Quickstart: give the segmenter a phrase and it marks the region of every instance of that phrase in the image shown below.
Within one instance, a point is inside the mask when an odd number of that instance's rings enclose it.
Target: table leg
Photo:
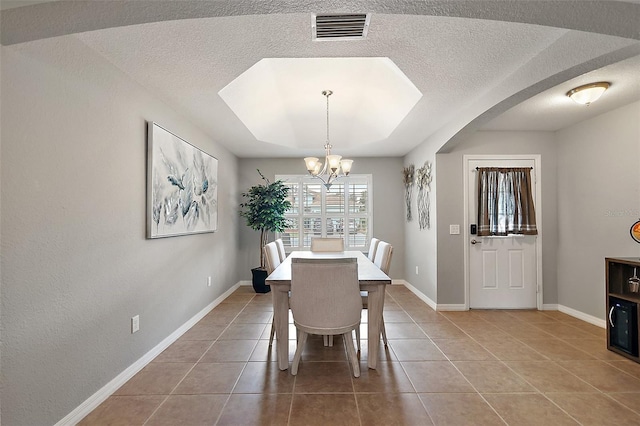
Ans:
[[[380,341],[380,328],[383,312],[385,285],[381,284],[376,286],[368,292],[368,367],[375,370],[377,367],[379,343]]]
[[[289,302],[288,289],[279,289],[275,286],[272,286],[272,296],[274,312],[274,322],[276,333],[276,343],[278,364],[279,370],[287,370],[289,366],[289,361],[288,357],[289,351],[289,333],[288,320]]]

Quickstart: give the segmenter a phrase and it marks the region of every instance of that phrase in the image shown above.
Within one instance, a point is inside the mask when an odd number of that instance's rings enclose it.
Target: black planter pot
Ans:
[[[252,271],[252,281],[253,287],[256,293],[267,293],[271,291],[270,286],[266,285],[265,281],[268,275],[266,270],[261,268],[253,268]]]

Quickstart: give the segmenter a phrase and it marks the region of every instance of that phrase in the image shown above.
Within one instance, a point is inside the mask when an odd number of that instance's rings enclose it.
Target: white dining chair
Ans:
[[[375,258],[375,255],[377,247],[380,241],[379,239],[375,238],[371,238],[369,249],[367,255],[368,259],[372,261],[373,262]]]
[[[344,251],[344,238],[333,238],[335,237],[323,238],[318,237],[311,239],[311,252],[340,252]]]
[[[275,240],[276,246],[277,244],[279,254],[280,262],[282,262],[284,261],[286,257],[286,253],[283,241],[281,238]]]
[[[388,275],[390,267],[393,250],[393,246],[386,242],[380,241],[377,245],[376,254],[373,263],[386,274]],[[386,334],[386,330],[384,320],[384,315],[382,315],[380,321],[380,328],[383,341],[385,347],[388,347],[388,342]],[[363,306],[363,310],[368,308],[368,291],[362,291],[361,294]],[[359,328],[356,332],[357,349],[360,351],[360,331]]]
[[[309,334],[322,335],[331,335],[342,334],[346,348],[349,361],[352,367],[354,377],[360,377],[359,361],[356,354],[352,337],[352,331],[358,329],[360,325],[362,306],[362,300],[360,296],[357,263],[356,258],[322,259],[294,258],[292,262],[291,289],[290,306],[298,335],[298,341],[291,369],[291,375],[297,375],[301,354]]]
[[[281,264],[279,252],[276,242],[272,242],[267,244],[263,247],[263,251],[265,258],[265,263],[268,275],[270,274]],[[273,319],[272,320],[271,329],[270,333],[269,344],[271,346],[273,342],[275,335],[275,325]]]

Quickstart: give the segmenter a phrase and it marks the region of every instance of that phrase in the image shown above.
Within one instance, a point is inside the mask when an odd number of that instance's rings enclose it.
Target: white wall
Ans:
[[[640,218],[640,101],[564,129],[557,133],[558,160],[558,300],[560,304],[599,318],[605,319],[605,257],[640,256],[640,245],[631,239],[629,231],[632,224]]]
[[[1,180],[2,364],[1,368],[3,424],[12,425],[53,425],[238,281],[236,262],[239,221],[236,211],[238,202],[237,159],[178,114],[71,36],[1,48],[1,68]],[[153,240],[145,239],[146,147],[146,120],[156,121],[219,159],[219,232]],[[130,334],[130,318],[139,313],[141,331]],[[72,61],[59,62],[62,51],[71,52]],[[206,287],[206,276],[213,276],[213,287]]]
[[[393,254],[390,275],[392,279],[403,279],[405,251],[405,245],[403,225],[402,164],[402,158],[354,158],[352,174],[373,174],[373,210],[374,216],[373,235],[393,245]],[[302,158],[282,158],[280,159],[241,159],[239,165],[239,181],[240,193],[247,190],[252,186],[263,182],[255,169],[259,169],[272,182],[276,174],[307,174]],[[240,241],[238,266],[240,275],[245,280],[251,280],[251,268],[259,267],[259,232],[251,230],[242,219],[240,229]]]

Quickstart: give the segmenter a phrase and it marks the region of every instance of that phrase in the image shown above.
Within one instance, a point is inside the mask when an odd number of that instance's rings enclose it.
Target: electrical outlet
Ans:
[[[210,287],[211,287],[212,283],[212,281],[211,276],[208,276],[207,281],[207,286]]]
[[[454,225],[450,225],[450,235],[459,235],[460,233],[460,225],[456,224]]]
[[[131,318],[131,332],[132,334],[138,331],[139,331],[140,326],[139,321],[139,315],[137,315]]]
[[[418,275],[419,273],[419,269],[417,265],[415,268],[415,274]]]

